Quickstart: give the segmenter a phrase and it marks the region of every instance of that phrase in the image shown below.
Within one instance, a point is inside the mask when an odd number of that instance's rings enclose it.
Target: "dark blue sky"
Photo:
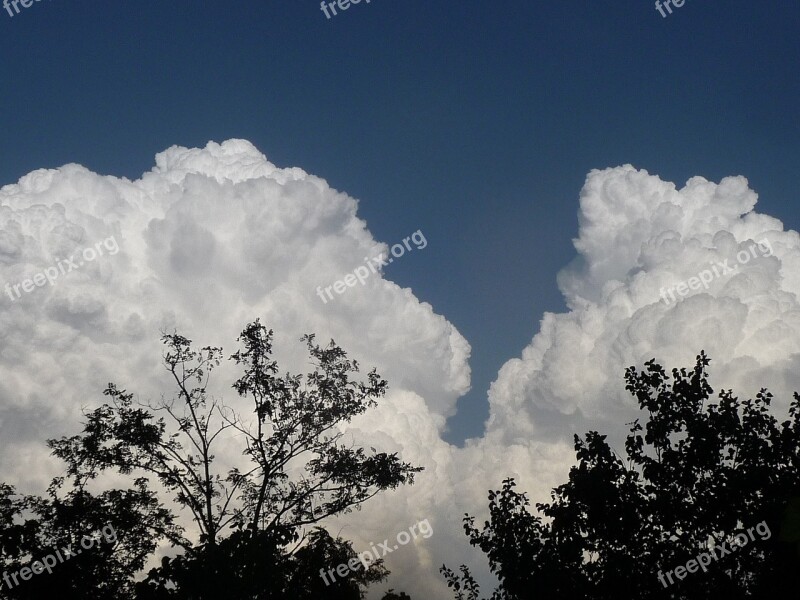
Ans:
[[[0,11],[0,184],[11,183],[32,169],[78,162],[97,172],[135,178],[153,166],[153,154],[175,144],[194,146],[235,137],[250,139],[278,166],[299,166],[361,200],[360,213],[377,239],[392,244],[421,228],[430,245],[389,266],[386,273],[452,321],[472,344],[473,391],[460,402],[449,439],[456,442],[480,433],[486,414],[486,390],[504,361],[518,355],[536,331],[543,312],[564,309],[554,276],[574,255],[570,240],[577,234],[577,197],[588,170],[630,163],[681,185],[694,174],[717,180],[727,175],[744,174],[761,197],[758,208],[797,230],[800,219],[796,181],[800,168],[800,40],[800,4],[787,0],[690,0],[663,19],[649,0],[521,1],[371,0],[326,20],[317,0],[42,0],[12,17]]]

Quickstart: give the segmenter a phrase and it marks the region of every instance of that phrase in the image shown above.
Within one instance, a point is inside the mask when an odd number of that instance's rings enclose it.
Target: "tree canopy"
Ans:
[[[515,480],[506,479],[500,490],[489,492],[489,520],[480,529],[472,516],[465,515],[464,527],[470,543],[483,551],[500,583],[492,599],[519,600],[545,597],[596,600],[625,598],[648,599],[705,599],[722,593],[726,598],[776,598],[799,591],[798,526],[796,499],[800,494],[800,397],[796,393],[789,407],[789,418],[779,423],[770,410],[772,395],[764,388],[752,399],[741,401],[729,390],[722,390],[715,401],[707,378],[708,357],[701,352],[692,371],[673,369],[671,377],[652,359],[641,372],[632,366],[625,374],[626,386],[646,416],[631,423],[623,460],[596,430],[574,439],[577,464],[570,471],[568,481],[551,492],[551,502],[536,504],[536,514],[530,514],[528,496],[515,490]],[[481,592],[469,569],[462,565],[459,574],[444,566],[441,570],[458,600],[477,600]]]
[[[258,320],[247,325],[239,337],[240,349],[229,357],[243,373],[232,385],[240,397],[248,401],[252,412],[245,416],[208,394],[209,377],[223,359],[221,347],[196,348],[179,333],[163,334],[165,368],[177,390],[172,398],[153,402],[137,401],[134,394],[110,382],[104,392],[109,401],[87,414],[81,434],[48,441],[53,455],[66,462],[66,473],[52,482],[46,498],[19,495],[11,486],[0,486],[0,562],[3,569],[15,571],[62,544],[76,543],[78,537],[110,525],[118,536],[16,587],[0,589],[9,598],[40,598],[48,589],[62,597],[166,599],[303,599],[322,596],[336,599],[359,600],[367,585],[384,580],[388,572],[380,561],[351,570],[350,577],[325,585],[319,571],[356,557],[350,542],[332,537],[318,525],[324,519],[356,509],[376,494],[412,482],[421,469],[403,461],[396,455],[347,444],[341,426],[373,407],[384,395],[388,384],[372,369],[363,380],[355,378],[360,366],[332,341],[322,348],[311,334],[302,337],[315,369],[307,374],[281,374],[272,356],[272,334]],[[179,551],[176,557],[166,558],[141,582],[134,579],[163,540]],[[215,453],[225,436],[241,442],[241,460],[239,465],[222,465]],[[104,474],[130,482],[129,489],[104,489]],[[186,514],[194,527],[185,527]]]

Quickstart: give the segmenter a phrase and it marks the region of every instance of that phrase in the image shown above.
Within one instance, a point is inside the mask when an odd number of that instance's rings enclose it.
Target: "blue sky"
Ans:
[[[133,178],[152,168],[154,154],[174,144],[191,147],[235,137],[249,139],[278,166],[298,166],[362,201],[358,212],[376,238],[391,244],[421,228],[429,246],[390,265],[386,274],[453,322],[472,345],[473,389],[450,422],[452,442],[479,435],[487,415],[486,390],[501,365],[530,341],[544,312],[565,310],[555,274],[573,259],[578,194],[589,170],[629,163],[681,185],[694,174],[716,181],[727,175],[744,174],[761,197],[758,208],[796,229],[800,219],[795,180],[800,170],[800,77],[800,4],[786,1],[690,0],[663,19],[649,0],[526,2],[379,0],[358,4],[328,21],[315,0],[176,0],[96,1],[42,0],[12,17],[1,11],[0,183],[6,184],[35,169],[77,162],[96,172]]]

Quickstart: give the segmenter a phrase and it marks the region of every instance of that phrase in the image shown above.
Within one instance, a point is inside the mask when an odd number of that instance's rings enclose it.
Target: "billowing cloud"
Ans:
[[[640,367],[652,357],[666,367],[691,366],[702,348],[711,356],[711,383],[717,388],[732,388],[741,396],[750,396],[766,385],[776,395],[774,406],[785,414],[793,390],[800,390],[800,314],[798,269],[800,242],[796,231],[785,231],[779,220],[754,211],[757,198],[743,177],[729,177],[716,184],[695,176],[682,189],[629,165],[589,173],[580,196],[579,235],[574,241],[577,257],[559,273],[558,282],[570,312],[544,315],[539,331],[519,358],[506,362],[490,389],[490,416],[485,437],[473,443],[481,451],[518,444],[528,448],[535,446],[550,458],[555,449],[570,447],[572,434],[595,429],[608,433],[621,451],[627,423],[638,415],[635,401],[624,389],[623,373],[630,364]],[[538,453],[530,462],[525,454],[512,466],[543,499],[547,486],[542,485],[543,459]],[[564,470],[555,482],[548,479],[549,486],[566,477]]]
[[[402,510],[391,509],[392,517],[375,513],[371,523],[359,515],[347,533],[362,545],[394,534],[433,515],[437,462],[446,463],[451,448],[439,438],[446,419],[469,386],[469,345],[453,326],[406,290],[385,279],[377,268],[364,282],[325,303],[317,296],[317,287],[328,285],[389,248],[372,237],[357,213],[357,201],[300,169],[278,169],[247,141],[232,140],[200,149],[173,147],[156,156],[156,167],[136,181],[98,175],[78,165],[32,172],[15,184],[0,188],[0,276],[3,310],[0,319],[0,475],[27,492],[40,491],[61,465],[46,458],[45,438],[78,431],[82,407],[92,408],[103,401],[101,392],[110,380],[146,399],[173,393],[161,364],[160,331],[176,329],[202,345],[219,345],[233,353],[235,338],[246,323],[257,317],[276,331],[276,354],[283,369],[305,372],[309,364],[300,335],[313,331],[321,342],[333,338],[365,367],[375,366],[392,385],[383,410],[360,421],[376,447],[393,451],[429,468],[416,492],[427,499],[421,510],[408,498]],[[236,371],[225,365],[213,380],[214,393],[230,399]],[[411,564],[431,548],[412,547],[397,555]]]
[[[333,338],[364,366],[375,366],[392,386],[384,404],[354,421],[348,431],[355,441],[393,451],[426,468],[416,484],[375,498],[363,510],[331,522],[331,530],[353,540],[356,550],[365,550],[428,518],[434,533],[386,556],[393,578],[375,592],[391,587],[408,591],[414,598],[451,598],[438,573],[438,565],[470,562],[485,581],[485,560],[468,546],[459,522],[464,512],[483,513],[487,490],[513,474],[537,500],[567,476],[573,434],[596,428],[620,439],[636,409],[621,380],[625,367],[656,357],[669,367],[691,364],[700,348],[712,356],[712,381],[746,394],[768,384],[781,410],[797,382],[799,237],[775,219],[755,212],[756,195],[739,176],[714,184],[696,176],[681,189],[630,166],[591,172],[581,193],[576,258],[561,271],[558,281],[569,312],[545,315],[528,348],[502,368],[488,395],[491,411],[485,434],[459,450],[441,440],[446,419],[469,386],[469,344],[443,316],[378,273],[324,303],[317,292],[389,248],[374,239],[357,213],[358,202],[302,169],[278,169],[247,141],[231,140],[197,149],[173,147],[157,155],[154,169],[135,181],[95,174],[78,165],[33,172],[0,190],[0,286],[0,303],[0,478],[31,492],[41,490],[60,465],[47,459],[43,439],[78,430],[81,408],[97,406],[106,382],[113,381],[145,398],[172,392],[160,362],[159,331],[175,328],[200,344],[219,345],[232,352],[234,339],[245,323],[257,317],[276,331],[276,354],[284,370],[308,370],[301,334],[314,331],[320,340]],[[229,399],[235,371],[229,364],[216,373],[214,393]],[[666,303],[662,292],[684,283],[687,292]],[[690,281],[713,267],[700,288]]]

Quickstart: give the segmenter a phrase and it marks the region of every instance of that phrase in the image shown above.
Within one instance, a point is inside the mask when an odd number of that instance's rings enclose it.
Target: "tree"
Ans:
[[[368,586],[385,580],[389,573],[385,568],[383,559],[378,559],[367,567],[360,562],[351,542],[330,536],[327,531],[316,527],[309,537],[309,544],[300,549],[295,555],[296,563],[290,578],[289,588],[296,591],[297,597],[304,600],[315,600],[322,598],[333,600],[359,600],[364,597],[364,589]],[[348,565],[349,573],[344,579],[337,575],[334,580],[329,573],[339,565]]]
[[[384,596],[381,600],[411,600],[410,596],[403,592],[395,593],[393,589],[390,589]]]
[[[513,479],[504,480],[502,489],[489,494],[490,520],[479,530],[467,514],[463,523],[471,544],[486,552],[491,570],[501,582],[492,598],[514,600],[543,597],[601,600],[623,597],[642,599],[703,599],[722,593],[728,598],[775,598],[798,590],[798,560],[793,544],[794,528],[790,500],[800,492],[800,397],[795,393],[788,419],[779,424],[770,411],[771,394],[763,388],[754,398],[742,402],[724,389],[714,403],[707,377],[708,358],[701,352],[692,371],[673,369],[671,378],[651,359],[641,373],[631,366],[626,373],[626,389],[637,398],[640,409],[647,411],[647,423],[632,422],[625,446],[627,462],[623,461],[598,432],[589,432],[584,440],[575,435],[576,466],[571,468],[568,482],[552,490],[551,503],[535,505],[540,515],[530,515],[528,497],[515,491]],[[459,575],[443,566],[441,571],[458,598],[478,599],[479,589],[465,566]],[[682,566],[683,578],[675,571]]]
[[[0,484],[0,594],[2,598],[30,600],[54,596],[71,600],[91,597],[100,600],[119,600],[133,597],[133,576],[144,567],[147,557],[155,550],[159,536],[153,529],[174,530],[172,519],[141,480],[134,482],[134,488],[125,490],[110,490],[97,495],[90,494],[83,485],[76,485],[62,495],[63,478],[57,478],[49,488],[47,498],[19,495],[11,486]]]
[[[238,339],[242,347],[230,357],[244,372],[232,387],[252,404],[252,416],[248,420],[206,393],[210,375],[223,359],[221,347],[193,348],[190,340],[176,333],[163,335],[165,366],[178,390],[175,398],[154,403],[134,401],[134,395],[110,382],[104,393],[111,401],[89,413],[81,435],[48,441],[54,455],[67,462],[66,477],[54,482],[54,490],[69,480],[75,499],[88,497],[87,488],[106,472],[134,478],[139,496],[129,512],[138,516],[144,542],[150,552],[161,538],[183,551],[175,559],[167,559],[135,588],[140,598],[221,598],[300,598],[297,591],[288,592],[304,569],[323,567],[310,559],[352,554],[350,543],[331,539],[317,530],[308,535],[307,528],[330,516],[347,513],[382,491],[413,482],[415,474],[423,469],[401,461],[398,456],[346,445],[340,426],[377,404],[388,384],[372,369],[364,382],[351,379],[360,369],[332,340],[325,349],[315,344],[313,334],[302,337],[316,369],[306,375],[278,375],[278,364],[271,358],[273,333],[256,321],[247,325]],[[234,433],[241,439],[245,467],[219,468],[214,453],[222,436]],[[381,562],[353,575],[341,588],[360,597],[363,586],[386,577]],[[174,525],[181,509],[189,514],[197,530],[190,533]],[[140,568],[148,552],[141,558],[127,560],[127,569]],[[15,537],[14,529],[3,535]],[[103,494],[121,494],[117,489]]]
[[[365,568],[358,563],[346,578],[324,579],[320,573],[356,558],[351,543],[340,538],[334,539],[323,528],[315,528],[308,536],[307,542],[293,554],[286,553],[283,548],[297,539],[289,528],[284,528],[283,537],[275,530],[267,532],[241,529],[220,540],[217,546],[195,556],[186,555],[164,560],[161,568],[153,570],[147,580],[137,585],[137,600],[160,600],[194,598],[251,598],[261,600],[315,600],[321,597],[332,600],[361,600],[368,585],[384,580],[388,574],[381,559]]]

